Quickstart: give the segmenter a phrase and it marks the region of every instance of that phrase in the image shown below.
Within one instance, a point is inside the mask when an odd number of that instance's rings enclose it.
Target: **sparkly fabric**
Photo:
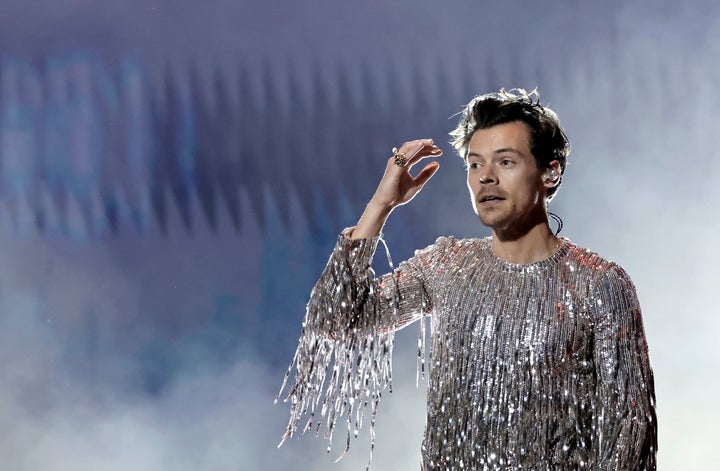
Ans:
[[[382,391],[391,387],[391,359],[394,331],[429,314],[431,321],[427,422],[422,450],[422,465],[424,470],[647,470],[656,469],[656,423],[653,380],[639,306],[633,284],[622,268],[565,239],[550,259],[527,265],[508,264],[493,255],[491,238],[459,240],[445,236],[400,265],[392,274],[376,278],[370,265],[378,238],[353,240],[341,235],[323,274],[313,290],[293,364],[297,374],[287,396],[292,408],[286,437],[293,435],[304,421],[303,432],[312,429],[331,438],[339,419],[347,428],[347,447],[361,425],[366,408],[370,408],[370,437]]]

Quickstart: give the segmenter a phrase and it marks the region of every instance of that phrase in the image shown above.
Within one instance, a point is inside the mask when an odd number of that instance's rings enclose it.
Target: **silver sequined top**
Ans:
[[[323,430],[330,439],[340,418],[347,425],[347,446],[361,424],[368,405],[373,426],[381,392],[390,385],[393,332],[429,314],[431,320],[431,341],[426,428],[422,450],[423,470],[655,470],[657,433],[653,380],[639,307],[633,283],[621,267],[565,239],[550,259],[527,265],[510,264],[494,256],[491,238],[460,240],[445,236],[400,265],[394,272],[376,279],[370,265],[378,238],[351,240],[341,235],[323,274],[313,289],[294,362],[297,374],[287,397],[291,405],[291,417],[285,437],[293,435],[303,419],[303,430]],[[423,340],[425,322],[420,322]]]

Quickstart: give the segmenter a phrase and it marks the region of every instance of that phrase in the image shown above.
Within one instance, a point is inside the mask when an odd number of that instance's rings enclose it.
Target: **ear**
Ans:
[[[559,184],[561,173],[561,169],[559,161],[553,159],[548,165],[548,167],[541,177],[544,185],[547,189],[554,187]]]

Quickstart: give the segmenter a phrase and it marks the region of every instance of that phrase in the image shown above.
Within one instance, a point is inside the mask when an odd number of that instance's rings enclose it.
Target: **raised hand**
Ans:
[[[442,150],[435,146],[432,139],[422,139],[404,143],[399,149],[393,149],[393,156],[388,159],[384,174],[376,190],[360,220],[350,236],[354,238],[370,237],[378,234],[392,210],[396,207],[407,203],[416,195],[439,168],[439,162],[428,163],[414,178],[410,172],[411,168],[423,159],[429,157],[437,157],[442,155]]]

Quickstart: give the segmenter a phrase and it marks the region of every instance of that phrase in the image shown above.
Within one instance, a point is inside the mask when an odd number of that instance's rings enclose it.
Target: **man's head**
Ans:
[[[529,146],[539,169],[550,169],[551,161],[558,161],[560,169],[556,184],[547,191],[547,202],[553,198],[559,187],[565,170],[570,148],[568,139],[561,127],[557,115],[550,109],[541,105],[537,91],[527,92],[522,89],[514,89],[507,91],[501,88],[500,92],[477,96],[467,104],[458,125],[450,134],[452,138],[451,142],[461,157],[467,162],[468,147],[474,133],[480,129],[487,129],[502,124],[519,121],[527,125],[530,138]]]

